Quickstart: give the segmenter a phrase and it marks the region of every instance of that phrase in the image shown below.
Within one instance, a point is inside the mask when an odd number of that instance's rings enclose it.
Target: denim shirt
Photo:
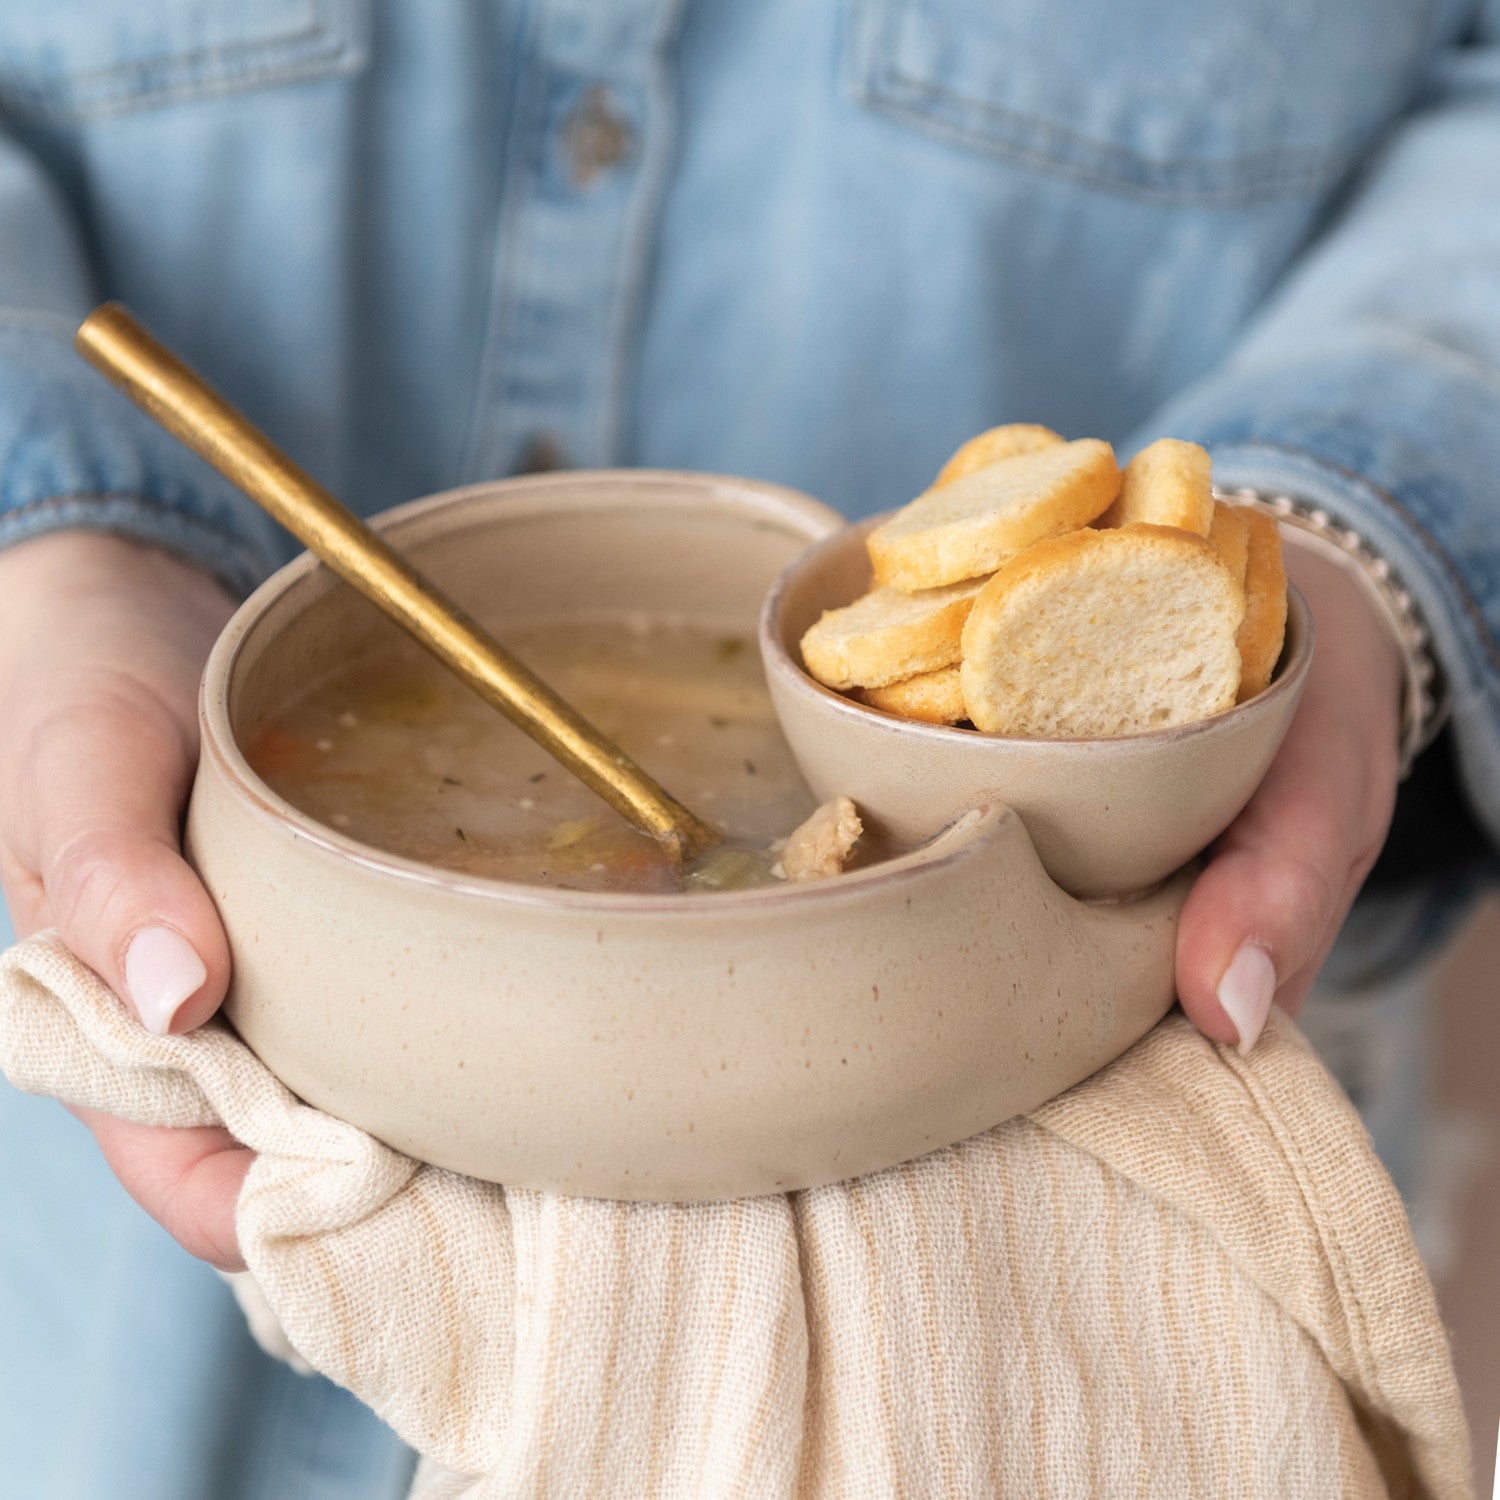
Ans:
[[[856,515],[908,501],[960,440],[998,421],[1032,421],[1132,448],[1160,434],[1204,441],[1223,483],[1275,486],[1321,503],[1371,538],[1421,601],[1454,693],[1454,737],[1470,807],[1494,839],[1500,829],[1500,0],[0,0],[0,545],[64,527],[102,527],[176,550],[244,592],[292,552],[290,541],[214,474],[148,423],[71,352],[71,332],[97,300],[121,297],[318,477],[366,513],[445,487],[541,466],[637,464],[739,472],[796,485]],[[224,1302],[108,1184],[78,1131],[1,1090],[0,1198],[10,1205],[0,1303],[0,1491],[124,1500],[404,1494],[411,1456],[327,1384],[258,1366]],[[1400,946],[1433,912],[1365,907],[1353,923],[1365,953]]]
[[[636,464],[738,472],[796,485],[856,515],[911,499],[959,440],[998,421],[1026,420],[1132,447],[1163,433],[1206,443],[1222,483],[1277,486],[1327,506],[1389,558],[1425,609],[1454,695],[1454,739],[1470,805],[1492,837],[1500,829],[1500,0],[446,0],[6,0],[0,11],[0,543],[67,526],[100,526],[176,549],[244,591],[291,553],[290,541],[202,464],[151,427],[70,352],[70,331],[101,297],[122,297],[324,482],[365,512],[457,484],[543,466]]]

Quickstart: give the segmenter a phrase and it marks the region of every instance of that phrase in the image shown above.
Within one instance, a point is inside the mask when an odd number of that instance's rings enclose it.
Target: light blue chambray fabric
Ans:
[[[1456,691],[1455,725],[1469,796],[1492,833],[1500,832],[1500,537],[1493,483],[1500,470],[1500,3],[1492,0],[402,0],[4,0],[0,7],[0,544],[65,526],[105,526],[177,549],[244,591],[290,553],[286,537],[83,368],[67,345],[72,328],[100,297],[121,296],[314,472],[363,511],[543,462],[708,468],[787,481],[858,515],[908,500],[960,439],[998,420],[1030,420],[1132,446],[1163,432],[1207,441],[1223,480],[1282,486],[1323,502],[1372,536],[1420,597]],[[397,1493],[409,1460],[349,1402],[265,1364],[247,1346],[215,1278],[184,1261],[128,1206],[62,1111],[0,1091],[0,1492],[81,1500],[270,1500]]]

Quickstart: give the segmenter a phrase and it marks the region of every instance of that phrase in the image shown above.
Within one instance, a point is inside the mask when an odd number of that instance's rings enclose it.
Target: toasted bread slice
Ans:
[[[1212,521],[1207,539],[1220,561],[1243,589],[1246,577],[1249,541],[1249,527],[1242,508],[1220,501],[1215,501]]]
[[[942,725],[953,725],[967,718],[960,681],[960,668],[957,664],[936,671],[922,674],[881,687],[856,690],[855,696],[868,705],[904,718]]]
[[[1110,530],[1088,529],[1038,543],[1003,567],[980,593],[964,629],[961,680],[967,713],[979,730],[1016,736],[1082,739],[1142,732],[1196,720],[1233,706],[1241,671],[1235,639],[1244,611],[1244,595],[1205,541],[1174,528],[1142,525]]]
[[[1245,617],[1236,638],[1243,666],[1237,699],[1243,702],[1267,688],[1283,648],[1287,611],[1287,582],[1278,523],[1270,516],[1247,507],[1240,508],[1248,527],[1248,555],[1244,589],[1246,601]]]
[[[802,658],[810,674],[826,685],[843,691],[853,687],[875,688],[958,663],[962,626],[985,580],[971,580],[961,584],[910,594],[889,588],[878,588],[847,606],[827,612],[801,637]]]
[[[939,489],[927,491],[869,534],[867,544],[877,583],[908,591],[937,587],[989,574],[1030,543],[1084,526],[1109,506],[1121,481],[1112,449],[1104,441],[1084,439],[997,461]]]
[[[1210,532],[1214,511],[1210,456],[1196,444],[1163,438],[1142,450],[1126,466],[1119,496],[1097,524],[1102,527],[1120,527],[1133,524],[1148,524],[1173,527],[1206,537]]]
[[[992,428],[970,439],[953,453],[934,480],[931,489],[939,489],[998,461],[1062,444],[1065,440],[1051,429],[1035,424],[1008,424]]]

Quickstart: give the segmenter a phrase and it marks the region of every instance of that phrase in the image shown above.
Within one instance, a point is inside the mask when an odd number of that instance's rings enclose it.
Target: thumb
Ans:
[[[1221,841],[1185,904],[1178,932],[1177,987],[1185,1013],[1208,1038],[1250,1050],[1263,1027],[1274,999],[1293,1015],[1300,1007],[1384,838],[1394,785],[1394,752],[1371,752],[1363,769],[1353,756],[1328,755],[1330,743],[1312,716],[1294,728],[1261,788]]]
[[[1291,849],[1284,843],[1257,839],[1241,829],[1228,838],[1193,888],[1183,911],[1179,932],[1177,964],[1179,998],[1188,1017],[1209,1039],[1237,1045],[1242,1053],[1250,1050],[1264,1026],[1272,1004],[1277,998],[1291,1011],[1304,996],[1291,993],[1304,971],[1315,972],[1348,904],[1343,881],[1334,866],[1344,863],[1335,847]]]
[[[1288,563],[1315,610],[1319,640],[1302,702],[1264,782],[1222,838],[1184,906],[1177,939],[1178,994],[1189,1019],[1211,1040],[1236,1044],[1245,1053],[1255,1044],[1273,1002],[1297,1014],[1385,837],[1395,799],[1400,668],[1398,651],[1363,591],[1337,566],[1307,556]]]
[[[71,949],[132,1006],[145,1026],[157,1034],[190,1030],[214,1012],[223,996],[230,971],[227,942],[211,899],[180,853],[180,821],[197,755],[196,721],[138,683],[122,682],[116,687],[59,705],[39,727],[29,749],[23,774],[21,858],[41,877],[46,914]]]

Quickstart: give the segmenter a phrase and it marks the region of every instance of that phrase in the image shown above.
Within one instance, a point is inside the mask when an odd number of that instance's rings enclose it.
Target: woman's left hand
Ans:
[[[1273,1000],[1292,1016],[1300,1009],[1360,886],[1384,843],[1395,800],[1401,665],[1398,648],[1361,587],[1333,562],[1287,547],[1288,572],[1312,608],[1318,637],[1304,697],[1283,745],[1251,802],[1218,841],[1182,912],[1177,949],[1177,986],[1184,1011],[1205,1036],[1249,1050],[1259,1036]]]

